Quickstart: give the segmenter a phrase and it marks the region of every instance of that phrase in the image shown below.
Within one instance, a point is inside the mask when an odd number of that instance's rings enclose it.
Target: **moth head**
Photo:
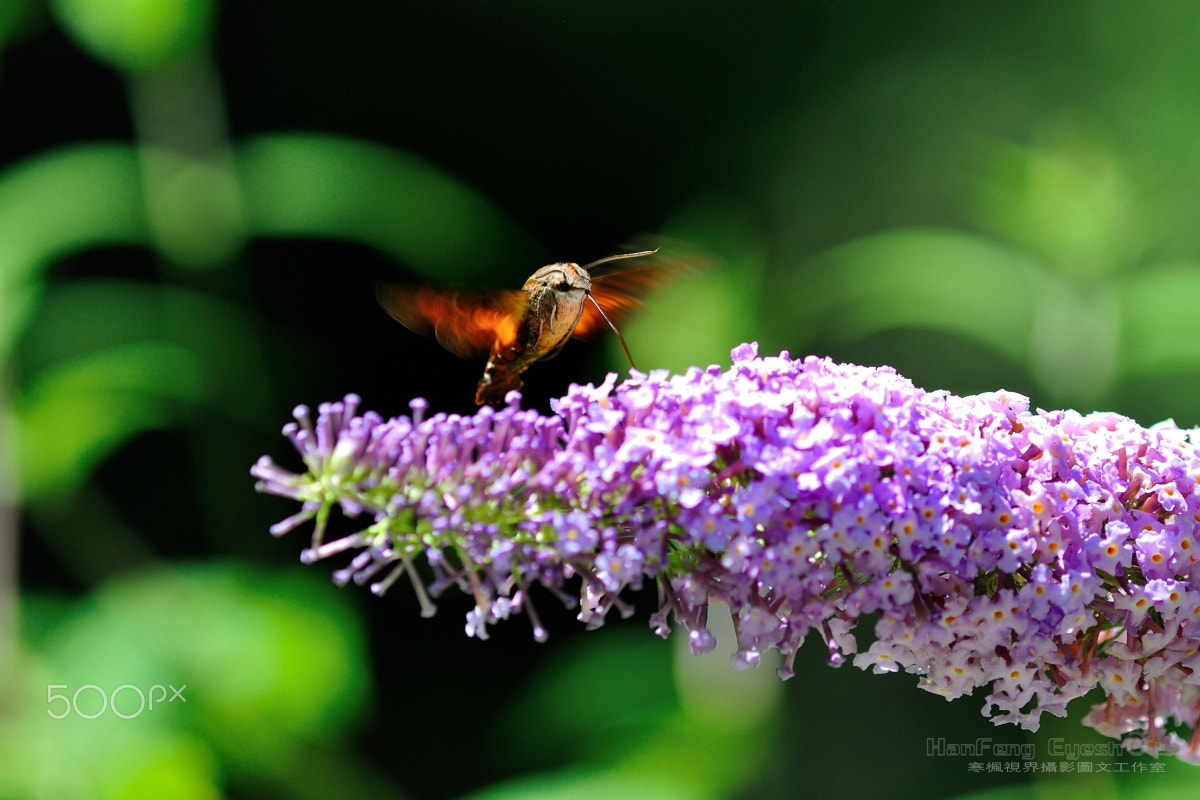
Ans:
[[[567,295],[580,300],[590,291],[591,281],[587,270],[574,263],[552,263],[541,268],[525,283],[525,290],[549,289],[561,294]]]

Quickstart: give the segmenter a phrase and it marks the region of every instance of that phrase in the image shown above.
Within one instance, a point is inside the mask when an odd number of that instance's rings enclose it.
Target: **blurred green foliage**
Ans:
[[[315,741],[334,748],[350,723],[362,714],[367,688],[364,645],[358,624],[333,589],[298,573],[271,574],[242,565],[179,565],[113,580],[79,602],[67,604],[28,597],[24,626],[31,648],[14,701],[0,727],[0,791],[5,797],[219,797],[226,781],[259,781],[287,789],[289,796],[317,796],[297,787],[309,781],[350,786],[357,782],[352,774],[322,775],[321,770],[353,771],[350,755],[313,752]],[[153,686],[167,687],[154,705]],[[50,693],[73,698],[46,703]]]
[[[541,673],[531,676],[528,689],[502,714],[493,734],[496,748],[509,765],[544,770],[535,778],[524,778],[471,795],[476,800],[508,797],[602,799],[616,792],[641,797],[720,798],[746,784],[762,766],[767,752],[758,743],[776,731],[780,683],[770,672],[736,673],[728,668],[727,654],[696,657],[677,652],[676,669],[672,670],[671,650],[639,630],[627,628],[597,632],[596,640],[565,643]],[[643,665],[637,681],[628,679],[626,664]],[[677,651],[687,647],[679,640]]]
[[[1170,217],[1157,198],[1144,199],[1125,177],[1112,147],[1070,124],[1052,125],[1048,143],[1028,146],[997,145],[980,158],[972,216],[992,235],[933,228],[906,228],[860,238],[822,253],[813,260],[817,273],[796,273],[791,288],[774,299],[787,298],[807,289],[819,301],[819,318],[797,318],[781,332],[789,338],[820,335],[821,329],[833,329],[843,342],[894,329],[932,328],[979,343],[1026,368],[1036,393],[1047,405],[1095,409],[1113,401],[1119,386],[1155,370],[1195,370],[1192,338],[1161,335],[1167,330],[1182,332],[1195,326],[1188,302],[1195,294],[1197,264],[1145,262],[1146,253],[1168,233]],[[1162,290],[1169,283],[1182,302],[1164,304]],[[772,319],[788,318],[777,304]]]
[[[474,190],[409,153],[330,135],[291,134],[253,139],[239,150],[237,162],[243,188],[251,233],[261,236],[331,237],[359,242],[386,252],[427,280],[488,280],[485,270],[498,251],[534,252],[533,240]]]
[[[95,57],[117,69],[134,72],[157,69],[186,56],[206,44],[214,9],[212,0],[53,0],[52,6],[60,22],[75,39]]]
[[[636,628],[557,638],[539,654],[522,639],[464,643],[454,609],[423,623],[403,592],[350,609],[319,574],[262,566],[295,558],[296,542],[272,543],[264,528],[287,510],[251,493],[245,469],[265,449],[287,451],[276,431],[292,405],[358,392],[383,413],[401,413],[412,395],[464,412],[477,371],[395,327],[372,305],[370,284],[380,276],[485,287],[515,287],[542,262],[599,258],[647,233],[697,248],[712,262],[647,297],[646,310],[621,324],[641,369],[722,363],[737,342],[894,366],[928,388],[1026,391],[1037,405],[1116,409],[1149,423],[1166,416],[1200,424],[1200,210],[1190,200],[1200,183],[1200,63],[1194,57],[1200,7],[1164,0],[1132,6],[1107,0],[970,6],[949,2],[698,6],[679,0],[564,5],[537,1],[404,7],[364,2],[220,4],[202,0],[12,0],[0,4],[0,104],[6,123],[0,190],[0,663],[0,789],[2,797],[545,797],[795,797],[800,786],[815,794],[913,797],[974,791],[996,779],[921,757],[921,735],[1009,736],[982,726],[968,700],[947,711],[902,682],[828,671],[818,653],[784,692],[768,668],[747,675],[676,653]],[[168,683],[187,683],[189,702],[140,719],[51,720],[45,687]],[[1148,798],[1193,782],[1175,763],[1168,776],[1012,777],[1021,792]],[[580,344],[529,376],[531,405],[623,362],[613,341],[596,365]]]

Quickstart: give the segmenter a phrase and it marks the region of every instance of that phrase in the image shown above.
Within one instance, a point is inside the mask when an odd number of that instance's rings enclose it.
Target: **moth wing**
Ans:
[[[592,279],[590,294],[611,321],[615,321],[631,309],[640,304],[639,295],[660,284],[665,276],[662,270],[648,268],[621,272]],[[582,315],[572,335],[581,338],[589,338],[609,329],[608,323],[592,303],[588,302],[584,304]]]
[[[384,309],[401,324],[419,334],[435,338],[445,349],[462,357],[486,357],[497,347],[506,347],[516,339],[518,323],[527,301],[526,293],[519,291],[470,292],[442,290],[428,287],[400,285],[380,285],[377,290],[377,298]]]
[[[591,295],[613,321],[641,303],[640,296],[662,283],[688,271],[707,266],[712,258],[695,248],[674,241],[657,239],[658,247],[626,256],[606,259],[588,270],[592,280]],[[591,302],[585,304],[583,313],[573,335],[585,338],[597,335],[610,327]]]

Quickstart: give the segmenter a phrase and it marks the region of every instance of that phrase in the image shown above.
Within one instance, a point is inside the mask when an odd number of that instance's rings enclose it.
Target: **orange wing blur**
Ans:
[[[527,295],[521,291],[462,292],[401,285],[381,285],[377,290],[377,298],[386,311],[401,324],[419,334],[433,337],[448,350],[462,357],[487,357],[496,345],[504,347],[515,341],[518,323],[527,302]]]
[[[591,295],[614,323],[626,312],[640,304],[640,295],[683,272],[707,266],[711,261],[711,257],[695,248],[660,238],[654,241],[655,251],[645,257],[604,263],[589,271],[592,280]],[[592,303],[588,302],[573,335],[582,338],[592,337],[608,329],[608,325]]]
[[[620,273],[592,279],[590,294],[613,322],[626,312],[640,304],[638,295],[661,283],[665,275],[663,270],[651,268]],[[575,337],[588,338],[610,329],[608,325],[591,302],[585,302],[582,315],[573,333]]]

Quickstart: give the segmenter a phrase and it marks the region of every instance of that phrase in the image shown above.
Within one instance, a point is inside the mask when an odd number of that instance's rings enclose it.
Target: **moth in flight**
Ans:
[[[588,338],[597,335],[605,326],[613,327],[628,358],[629,351],[610,319],[638,304],[637,294],[660,282],[669,268],[650,258],[657,249],[608,256],[583,266],[573,263],[554,263],[538,269],[519,290],[455,291],[423,286],[384,284],[377,289],[378,301],[393,318],[416,333],[433,337],[448,350],[462,357],[486,356],[488,361],[476,392],[476,404],[503,405],[506,393],[523,385],[521,374],[534,363],[558,355],[570,337]]]

